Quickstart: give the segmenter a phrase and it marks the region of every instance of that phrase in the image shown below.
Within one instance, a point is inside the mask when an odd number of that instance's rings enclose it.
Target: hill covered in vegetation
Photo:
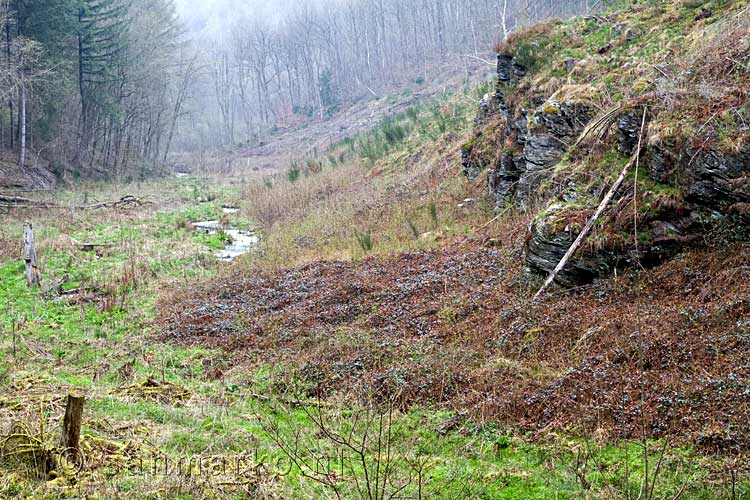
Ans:
[[[749,161],[747,92],[750,75],[749,2],[643,1],[598,15],[546,22],[517,31],[497,46],[496,78],[473,89],[455,87],[420,100],[392,97],[393,113],[347,135],[340,130],[325,151],[289,153],[289,132],[268,147],[248,148],[248,157],[217,174],[200,177],[202,164],[176,178],[117,186],[84,185],[80,191],[55,193],[26,206],[7,204],[7,223],[0,230],[0,302],[12,304],[2,321],[0,387],[0,494],[7,496],[189,498],[608,498],[744,498],[749,494],[750,268],[747,219]],[[57,436],[70,392],[87,396],[78,455],[85,460],[70,464]],[[29,290],[17,252],[25,221],[33,219],[43,287]],[[219,250],[232,244],[230,230],[258,235],[251,251],[228,263]],[[271,158],[293,158],[281,172],[252,168]],[[552,286],[534,296],[568,252],[572,254]],[[329,123],[300,134],[319,143],[332,131]],[[212,468],[195,472],[196,459]]]

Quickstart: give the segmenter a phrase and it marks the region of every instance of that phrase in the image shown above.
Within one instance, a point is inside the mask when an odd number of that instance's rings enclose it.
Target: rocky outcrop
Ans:
[[[516,62],[512,56],[505,54],[498,54],[497,59],[497,73],[499,81],[504,84],[513,84],[517,82],[526,75],[526,69],[521,65]]]
[[[675,184],[678,171],[682,155],[678,146],[668,142],[657,141],[647,146],[646,150],[645,161],[649,177],[659,182],[667,184]]]
[[[750,203],[750,147],[746,144],[742,152],[734,153],[722,152],[716,149],[692,152],[688,150],[689,164],[686,169],[687,173],[687,184],[685,188],[685,197],[687,201],[722,211],[737,203]]]
[[[702,62],[688,72],[666,65],[654,66],[655,79],[639,66],[641,60],[626,48],[651,34],[637,23],[606,21],[596,17],[580,29],[587,43],[578,47],[582,55],[573,59],[567,46],[541,28],[533,33],[534,38],[521,38],[502,45],[497,61],[497,87],[494,95],[483,98],[477,122],[483,148],[472,147],[464,156],[465,174],[476,180],[487,169],[487,192],[495,206],[511,204],[528,208],[543,200],[549,207],[530,226],[526,257],[527,268],[539,274],[547,274],[558,264],[628,158],[640,147],[638,189],[634,190],[633,177],[627,177],[598,222],[595,230],[557,281],[572,286],[610,273],[617,265],[656,265],[690,246],[712,241],[726,242],[750,238],[750,145],[748,141],[748,112],[738,103],[746,103],[747,95],[738,88],[726,90],[735,97],[730,109],[728,100],[707,88],[704,74],[720,85],[723,69],[718,66],[707,71]],[[587,83],[617,58],[631,59],[616,78],[619,95]],[[608,98],[623,111],[603,115],[576,151],[569,151]],[[700,109],[693,100],[681,106],[682,94],[672,88],[691,84],[709,108]],[[599,38],[603,24],[610,24],[609,41]],[[653,102],[663,95],[672,99],[666,108]],[[633,192],[637,192],[638,220],[634,225]],[[690,123],[704,123],[690,138]],[[714,114],[708,122],[702,113],[709,110]],[[630,82],[630,74],[642,76]],[[642,109],[648,109],[645,121]]]
[[[618,151],[624,155],[630,156],[637,146],[643,120],[643,116],[633,112],[628,112],[621,115],[617,120],[618,138]]]
[[[492,191],[496,200],[506,200],[513,196],[519,204],[526,202],[539,186],[542,181],[551,174],[551,169],[562,160],[570,144],[575,141],[593,115],[591,107],[584,103],[568,101],[561,103],[550,101],[538,108],[524,126],[514,119],[509,125],[516,134],[518,148],[523,148],[520,157],[511,157],[502,162],[499,171],[494,173],[496,177],[512,179],[513,183],[511,190],[506,190],[503,183],[494,183],[502,189]]]
[[[512,201],[513,196],[516,191],[518,183],[524,171],[524,165],[509,152],[502,155],[498,167],[488,171],[488,181],[489,195],[494,201],[496,206],[501,206]]]
[[[560,203],[549,207],[544,214],[535,220],[530,229],[530,237],[527,244],[526,263],[528,270],[541,275],[546,275],[553,271],[577,237],[580,226],[574,227],[570,221],[573,217],[569,212],[570,208]],[[557,277],[556,281],[565,286],[575,286],[588,283],[603,273],[608,272],[616,263],[616,256],[608,256],[596,255],[590,256],[585,255],[573,258]],[[589,213],[584,213],[582,219]]]
[[[734,204],[750,203],[750,145],[744,144],[742,151],[732,152],[722,151],[715,147],[705,149],[682,148],[670,141],[654,141],[647,147],[646,160],[648,174],[653,180],[678,188],[683,192],[685,200],[693,208],[703,208],[718,212],[725,213]]]

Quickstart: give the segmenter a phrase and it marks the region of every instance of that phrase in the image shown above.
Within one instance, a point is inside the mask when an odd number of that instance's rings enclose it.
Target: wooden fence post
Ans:
[[[28,222],[24,226],[24,258],[26,269],[26,275],[28,286],[31,287],[38,286],[40,283],[39,271],[37,267],[32,223]]]

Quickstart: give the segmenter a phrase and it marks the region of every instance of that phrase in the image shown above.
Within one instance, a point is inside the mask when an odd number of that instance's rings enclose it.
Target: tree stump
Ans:
[[[82,396],[77,396],[70,394],[67,398],[67,402],[60,443],[65,452],[72,455],[74,457],[78,457],[80,435],[85,398]]]
[[[34,239],[32,224],[28,221],[24,226],[24,258],[26,270],[26,274],[27,282],[29,287],[39,286],[40,282],[40,277],[36,259]]]

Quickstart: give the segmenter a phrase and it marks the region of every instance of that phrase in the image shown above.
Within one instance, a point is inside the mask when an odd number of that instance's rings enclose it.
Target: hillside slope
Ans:
[[[293,131],[242,164],[198,179],[193,175],[121,185],[81,185],[78,192],[52,191],[38,204],[6,203],[0,228],[0,304],[9,304],[0,321],[0,498],[423,498],[520,499],[747,498],[750,493],[750,364],[750,244],[745,240],[747,187],[747,2],[646,1],[614,15],[543,24],[519,33],[499,48],[498,83],[446,93],[371,124],[363,107],[348,114],[355,126],[330,146],[326,126],[307,131],[312,142],[297,141]],[[534,302],[538,283],[566,250],[626,164],[637,159],[559,284]],[[70,468],[58,436],[68,394],[86,395],[80,440],[83,460]],[[26,221],[33,222],[42,288],[28,288],[19,254]],[[232,229],[251,231],[259,245],[230,263],[218,258],[232,241]],[[139,204],[106,203],[137,194]],[[216,459],[244,467],[215,469]],[[399,96],[378,103],[384,113]],[[321,144],[317,157],[309,155],[310,144]],[[210,466],[192,474],[195,461]],[[224,226],[208,235],[201,228]]]
[[[629,159],[635,160],[605,217],[600,220],[584,248],[558,278],[561,283],[571,285],[610,275],[616,267],[657,264],[690,246],[747,239],[750,209],[750,110],[747,97],[750,87],[750,13],[746,2],[676,0],[654,4],[638,4],[622,12],[567,22],[549,22],[516,35],[498,47],[498,85],[495,94],[485,96],[474,137],[463,146],[465,174],[473,179],[480,175],[495,203],[543,210],[533,221],[526,259],[529,269],[545,275],[555,267]]]
[[[748,372],[747,368],[748,258],[745,205],[749,195],[744,183],[750,170],[747,118],[748,9],[743,3],[716,3],[712,11],[694,2],[675,1],[661,6],[638,6],[614,15],[539,25],[517,35],[499,48],[497,90],[483,99],[474,132],[462,148],[462,172],[474,182],[460,188],[465,197],[482,191],[502,213],[478,229],[467,228],[468,238],[447,232],[429,253],[419,246],[399,243],[403,238],[391,224],[395,208],[371,203],[409,180],[415,164],[445,178],[432,186],[434,201],[457,204],[456,186],[446,191],[458,169],[437,170],[429,142],[380,162],[366,176],[370,190],[356,215],[343,216],[340,202],[310,201],[306,213],[324,211],[347,226],[326,225],[332,238],[345,238],[353,220],[375,225],[375,237],[392,239],[381,255],[353,263],[317,259],[342,255],[341,248],[329,253],[309,215],[302,224],[292,223],[295,241],[307,241],[300,267],[264,269],[245,279],[226,277],[161,303],[165,339],[223,347],[252,366],[269,362],[297,373],[312,394],[397,394],[404,408],[432,403],[530,431],[576,430],[618,436],[679,436],[689,442],[723,450],[747,447]],[[531,302],[532,284],[559,261],[629,158],[638,158],[638,178],[633,167],[585,246],[559,278],[563,285],[579,285],[610,276],[579,289],[555,292],[540,303]],[[452,214],[452,225],[469,224],[481,211],[464,208]],[[402,211],[423,199],[417,194],[398,198]],[[712,94],[695,90],[713,85]]]

